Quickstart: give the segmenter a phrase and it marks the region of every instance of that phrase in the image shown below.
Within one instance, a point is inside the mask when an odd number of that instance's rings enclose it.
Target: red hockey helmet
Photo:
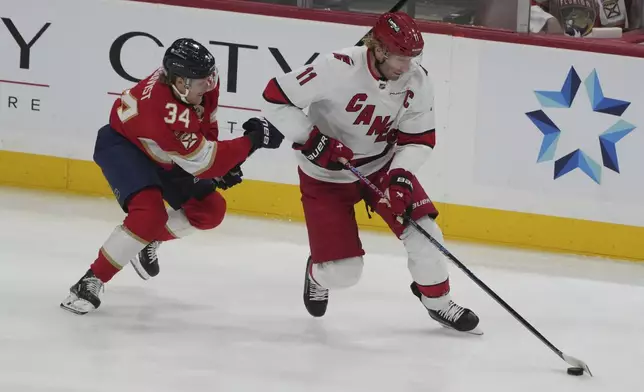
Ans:
[[[404,56],[415,57],[421,54],[424,46],[424,41],[421,33],[415,21],[408,14],[401,12],[394,13],[386,13],[380,16],[373,29],[372,36],[379,41],[389,53]]]

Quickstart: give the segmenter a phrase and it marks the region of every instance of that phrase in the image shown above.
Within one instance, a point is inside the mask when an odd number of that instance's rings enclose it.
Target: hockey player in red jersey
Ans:
[[[165,53],[162,66],[150,76],[122,94],[114,103],[108,124],[98,131],[93,160],[99,165],[117,200],[127,215],[122,224],[117,226],[98,252],[98,256],[84,276],[70,288],[70,294],[61,304],[62,308],[78,314],[84,314],[99,307],[102,286],[131,261],[138,274],[146,279],[159,273],[156,251],[161,242],[183,237],[195,231],[215,228],[222,222],[226,209],[225,201],[215,188],[228,188],[241,182],[242,176],[240,165],[258,148],[277,149],[284,137],[263,118],[252,118],[243,124],[244,136],[232,140],[218,141],[217,111],[219,94],[218,76],[214,56],[201,44],[191,39],[183,38],[174,42]],[[164,200],[171,206],[166,210]]]
[[[363,200],[371,210],[379,214],[403,243],[408,253],[408,265],[413,281],[410,289],[434,319],[443,325],[461,331],[475,333],[479,320],[474,312],[455,303],[451,298],[448,271],[445,258],[429,241],[400,218],[405,212],[435,238],[442,242],[442,233],[435,221],[438,213],[414,174],[428,158],[435,144],[435,136],[433,88],[426,71],[418,63],[424,46],[422,35],[413,19],[405,13],[386,13],[379,18],[371,33],[364,41],[366,47],[351,47],[330,54],[309,65],[270,80],[263,94],[265,102],[264,117],[293,143],[299,167],[300,186],[310,248],[305,277],[304,303],[311,316],[322,317],[327,309],[329,289],[345,288],[356,284],[361,276],[364,252],[359,237],[353,206]],[[390,196],[389,201],[382,200],[341,164],[345,158]],[[302,111],[308,106],[308,116]]]

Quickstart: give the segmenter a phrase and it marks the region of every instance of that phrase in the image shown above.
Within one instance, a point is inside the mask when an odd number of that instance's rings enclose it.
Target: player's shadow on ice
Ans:
[[[331,320],[314,319],[307,315],[296,316],[281,314],[267,315],[254,313],[251,306],[245,309],[230,308],[223,298],[218,304],[216,295],[210,304],[196,304],[181,300],[177,300],[165,295],[161,296],[143,287],[119,287],[110,288],[110,301],[101,306],[98,311],[81,317],[97,320],[91,328],[111,333],[122,333],[132,336],[160,339],[202,339],[211,343],[215,341],[224,341],[229,345],[247,345],[255,343],[262,345],[301,348],[307,346],[341,351],[352,350],[377,355],[390,351],[388,342],[397,337],[383,334],[381,330],[366,334],[349,326],[344,318]]]
[[[457,331],[434,323],[423,326],[415,326],[412,328],[397,329],[393,332],[396,334],[412,337],[414,336],[419,337],[429,337],[433,336],[451,338],[462,340],[462,339],[483,340],[485,339],[485,334],[481,335],[476,335]]]

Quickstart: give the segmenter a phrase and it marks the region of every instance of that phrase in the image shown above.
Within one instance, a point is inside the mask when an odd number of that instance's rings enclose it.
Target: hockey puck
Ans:
[[[583,368],[575,367],[571,367],[567,369],[567,374],[575,376],[579,376],[583,375],[584,370]]]

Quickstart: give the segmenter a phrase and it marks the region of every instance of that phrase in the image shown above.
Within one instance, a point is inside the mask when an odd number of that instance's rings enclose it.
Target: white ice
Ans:
[[[456,268],[451,268],[454,299],[478,312],[485,336],[458,335],[435,324],[409,290],[410,279],[402,246],[391,235],[363,232],[362,237],[367,254],[363,279],[352,289],[331,292],[328,314],[319,320],[309,316],[302,304],[304,265],[308,253],[306,233],[302,224],[229,215],[218,229],[161,246],[161,275],[144,283],[128,266],[107,285],[100,310],[80,317],[59,309],[59,304],[96,256],[97,250],[123,215],[113,200],[0,188],[0,392],[250,391],[254,392],[375,391],[446,392],[525,391],[637,391],[644,385],[644,264],[516,250],[448,241],[448,248],[560,349],[587,362],[596,377],[566,375],[567,364],[536,339]]]

